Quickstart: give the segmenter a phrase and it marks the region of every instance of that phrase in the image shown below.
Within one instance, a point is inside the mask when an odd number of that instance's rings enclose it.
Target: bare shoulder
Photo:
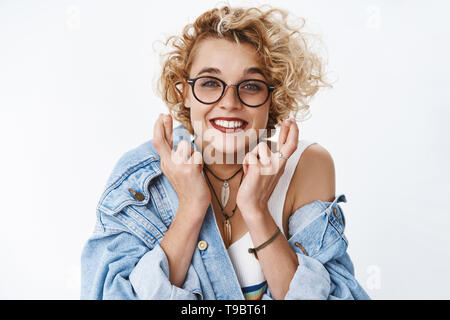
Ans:
[[[292,213],[304,205],[316,200],[331,201],[335,198],[335,171],[334,162],[332,156],[324,147],[317,143],[314,143],[306,148],[303,152],[298,163],[292,179],[293,199]]]

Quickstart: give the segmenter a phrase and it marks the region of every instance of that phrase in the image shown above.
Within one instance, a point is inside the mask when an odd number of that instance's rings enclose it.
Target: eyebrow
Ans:
[[[260,68],[254,67],[249,67],[251,68],[244,69],[243,75],[249,74],[259,74],[264,77],[264,73],[263,72]],[[197,75],[198,76],[204,73],[208,73],[221,74],[221,73],[220,69],[211,67],[205,67],[207,68],[203,68]]]
[[[244,74],[259,74],[264,77],[264,75],[263,71],[259,68],[255,67],[252,67],[244,70]]]
[[[197,72],[197,76],[198,76],[204,73],[210,73],[221,74],[221,71],[219,69],[211,67],[205,67],[207,68],[203,68],[198,74]]]

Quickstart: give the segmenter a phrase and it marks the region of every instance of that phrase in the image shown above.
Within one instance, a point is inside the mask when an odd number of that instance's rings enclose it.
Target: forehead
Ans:
[[[219,69],[224,75],[232,75],[241,74],[245,70],[252,68],[260,68],[260,65],[257,53],[253,46],[247,43],[240,43],[240,44],[224,39],[207,39],[201,41],[195,51],[190,72],[192,76],[206,68],[214,68]]]

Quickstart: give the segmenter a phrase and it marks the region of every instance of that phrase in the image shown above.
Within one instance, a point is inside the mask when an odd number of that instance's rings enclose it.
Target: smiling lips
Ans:
[[[243,131],[248,124],[249,123],[239,118],[229,117],[218,117],[210,120],[211,125],[216,129],[224,133],[234,133],[239,131]]]

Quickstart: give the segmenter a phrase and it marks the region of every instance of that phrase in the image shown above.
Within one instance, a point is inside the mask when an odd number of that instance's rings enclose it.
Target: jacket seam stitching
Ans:
[[[144,241],[145,243],[153,245],[154,244],[156,240],[154,236],[153,235],[142,230],[137,223],[134,223],[134,224],[127,220],[135,220],[127,214],[128,213],[122,211],[123,217],[120,214],[117,218],[125,224],[129,229],[132,232]],[[153,237],[154,241],[152,239]],[[148,236],[150,235],[151,237]]]
[[[153,155],[148,158],[149,159],[144,160],[133,166],[128,168],[125,172],[120,175],[114,182],[109,185],[103,193],[99,202],[98,208],[99,207],[103,204],[104,199],[115,189],[122,184],[125,179],[133,173],[142,168],[158,160]],[[157,173],[157,172],[152,165],[153,173]],[[155,174],[151,174],[149,175],[153,177],[157,175]]]
[[[327,249],[332,246],[337,242],[342,239],[341,237],[337,237],[335,240],[325,247],[322,247],[317,250],[317,252],[310,256],[312,257],[313,257],[313,258],[318,256],[320,252]]]
[[[153,197],[153,199],[155,202],[156,206],[158,210],[163,212],[163,216],[160,215],[164,223],[167,227],[170,223],[169,215],[167,212],[163,199],[162,199],[158,189],[155,184],[154,186],[151,186],[149,191]]]
[[[128,210],[132,211],[138,215],[139,215],[139,219],[142,219],[142,221],[136,221],[139,223],[145,228],[149,229],[150,228],[152,230],[148,230],[148,233],[152,234],[152,238],[153,237],[159,241],[164,235],[164,234],[158,226],[153,223],[148,219],[140,212],[135,208],[133,206],[129,206],[128,208],[127,206],[127,212]],[[152,231],[156,232],[157,234],[158,235],[153,235]]]
[[[167,227],[171,223],[171,219],[172,215],[171,216],[170,211],[173,211],[173,208],[167,204],[165,203],[168,202],[170,203],[167,192],[165,189],[163,184],[159,181],[155,181],[155,185],[156,190],[155,191],[156,195],[159,199],[159,203],[161,206],[163,210],[164,214],[163,221]],[[167,200],[167,201],[163,201],[163,199],[161,196],[160,192],[164,193],[164,198],[168,199]],[[156,186],[157,183],[160,188],[158,188]]]

